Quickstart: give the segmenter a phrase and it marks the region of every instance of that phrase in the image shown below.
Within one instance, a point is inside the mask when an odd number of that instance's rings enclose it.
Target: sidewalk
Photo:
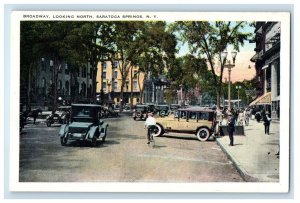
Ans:
[[[231,160],[236,167],[239,173],[241,174],[245,181],[252,182],[279,182],[279,156],[276,155],[279,149],[279,128],[280,122],[271,122],[270,129],[270,135],[265,135],[263,122],[257,123],[257,120],[250,120],[249,126],[245,126],[245,136],[234,136],[234,146],[228,146],[229,142],[229,136],[224,136],[216,139],[218,144]]]

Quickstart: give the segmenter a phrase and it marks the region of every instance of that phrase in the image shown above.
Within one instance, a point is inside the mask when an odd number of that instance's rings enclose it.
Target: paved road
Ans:
[[[106,120],[109,124],[108,136],[105,143],[100,143],[97,147],[93,148],[88,144],[61,146],[58,135],[59,126],[48,127],[42,122],[35,125],[31,124],[26,125],[20,137],[20,182],[127,182],[242,182],[243,180],[232,164],[223,153],[215,141],[203,142],[199,142],[194,135],[185,135],[171,134],[155,138],[156,142],[155,148],[149,147],[146,143],[146,133],[143,127],[144,121],[134,121],[131,117],[123,116],[119,118],[111,118]]]

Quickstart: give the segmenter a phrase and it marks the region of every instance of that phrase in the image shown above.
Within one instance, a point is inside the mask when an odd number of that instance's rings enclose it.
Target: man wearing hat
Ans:
[[[229,146],[234,146],[233,142],[234,144],[234,141],[233,135],[235,128],[235,119],[234,114],[233,116],[231,112],[228,112],[228,130],[230,142]]]
[[[264,116],[264,120],[265,132],[266,135],[269,135],[269,132],[271,119],[270,115],[268,111],[267,110]]]
[[[145,122],[144,130],[146,127],[147,129],[147,140],[148,140],[147,144],[150,144],[150,136],[151,130],[153,130],[155,128],[156,124],[156,120],[153,116],[153,113],[152,112],[148,112],[148,116]]]

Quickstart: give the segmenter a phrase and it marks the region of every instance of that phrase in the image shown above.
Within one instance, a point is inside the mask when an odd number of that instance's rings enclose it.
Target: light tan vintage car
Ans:
[[[195,134],[200,141],[206,141],[212,135],[213,131],[214,115],[214,111],[212,110],[199,107],[188,107],[190,108],[179,109],[172,115],[164,117],[160,117],[156,118],[156,125],[157,129],[155,130],[155,134],[152,136],[160,136],[167,132],[173,132],[182,133]]]

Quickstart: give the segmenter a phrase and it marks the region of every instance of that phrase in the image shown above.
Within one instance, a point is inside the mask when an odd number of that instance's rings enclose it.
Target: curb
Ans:
[[[260,181],[258,179],[251,176],[247,173],[247,172],[236,159],[234,159],[221,143],[217,140],[219,139],[217,137],[216,141],[218,145],[219,145],[221,149],[231,161],[235,167],[238,172],[241,176],[245,182],[256,182]]]

